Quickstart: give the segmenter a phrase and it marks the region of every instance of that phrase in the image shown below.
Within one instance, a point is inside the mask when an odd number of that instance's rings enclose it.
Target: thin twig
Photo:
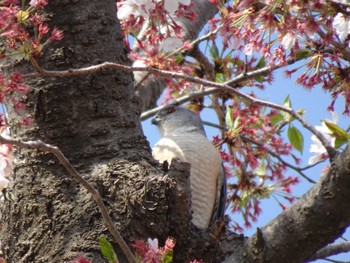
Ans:
[[[104,223],[120,247],[127,258],[129,263],[137,262],[133,254],[124,240],[116,228],[111,218],[110,218],[108,210],[104,204],[102,198],[98,192],[98,191],[93,188],[76,170],[65,156],[58,147],[47,144],[39,140],[37,141],[23,141],[16,139],[6,138],[0,135],[0,143],[7,144],[15,145],[24,148],[32,149],[36,149],[40,150],[54,154],[61,164],[68,172],[70,176],[81,184],[93,197],[96,203],[103,218]]]
[[[268,153],[272,156],[279,160],[282,164],[294,170],[300,174],[304,179],[311,183],[315,184],[316,182],[303,173],[302,170],[304,170],[304,168],[300,168],[291,164],[286,161],[278,154],[268,149],[267,148]],[[258,146],[263,147],[264,147],[264,144],[251,139],[245,136],[240,136],[242,139]]]
[[[211,31],[205,35],[196,39],[188,44],[190,45],[188,46],[192,47],[196,46],[199,43],[217,34],[220,29],[224,26],[224,24],[220,24],[215,30]],[[179,52],[183,51],[183,50],[182,46],[166,56],[169,57],[174,55]]]
[[[30,78],[41,76],[44,77],[58,77],[77,76],[95,73],[107,68],[111,68],[129,72],[137,71],[148,72],[167,78],[175,78],[184,79],[188,81],[206,86],[217,88],[221,91],[229,91],[235,95],[247,100],[254,104],[256,104],[272,108],[288,113],[300,122],[303,126],[314,134],[320,141],[326,149],[331,158],[335,156],[336,152],[329,142],[322,133],[317,130],[309,123],[303,119],[301,115],[297,113],[292,109],[270,102],[255,98],[238,90],[233,88],[226,83],[217,83],[199,78],[190,76],[180,73],[158,69],[151,67],[134,67],[108,62],[104,62],[104,63],[83,68],[58,71],[50,71],[41,69],[41,72],[28,74],[23,77]],[[238,83],[247,79],[271,72],[271,71],[279,66],[275,66],[273,67],[267,67],[243,74],[236,77],[230,81],[230,84]]]

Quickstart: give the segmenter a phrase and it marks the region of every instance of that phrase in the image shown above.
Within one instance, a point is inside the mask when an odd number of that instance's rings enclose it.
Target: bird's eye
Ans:
[[[176,112],[176,109],[174,108],[168,108],[166,113],[169,114]]]

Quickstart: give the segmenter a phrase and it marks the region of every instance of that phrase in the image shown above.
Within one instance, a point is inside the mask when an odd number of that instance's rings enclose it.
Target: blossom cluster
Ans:
[[[131,59],[139,64],[155,67],[165,70],[171,70],[188,74],[192,74],[194,70],[184,63],[180,63],[183,59],[180,52],[188,51],[191,47],[188,41],[183,41],[183,37],[185,33],[181,24],[181,19],[188,21],[195,21],[195,14],[192,10],[193,3],[189,0],[147,0],[137,1],[131,0],[121,1],[117,0],[118,15],[117,15],[121,22],[126,45],[129,49]],[[169,79],[166,81],[168,86],[174,90],[180,91],[180,87],[184,88],[190,84],[183,80],[176,81]],[[131,35],[134,42],[134,48],[131,50],[129,40]]]
[[[138,256],[139,260],[138,262],[143,263],[155,263],[168,262],[172,262],[173,249],[175,246],[175,240],[172,238],[168,238],[166,239],[164,247],[159,247],[157,238],[154,239],[148,238],[147,242],[140,240],[134,242],[133,246],[135,250],[136,255]]]
[[[291,194],[291,187],[299,182],[296,176],[286,176],[286,165],[276,157],[289,156],[292,151],[292,146],[283,140],[279,135],[280,123],[272,121],[278,112],[272,111],[267,114],[265,108],[259,105],[244,102],[237,99],[233,99],[226,117],[235,120],[235,124],[226,132],[224,139],[218,136],[214,137],[214,144],[222,144],[221,155],[225,163],[226,173],[228,176],[228,182],[229,195],[228,200],[231,212],[236,213],[241,213],[244,219],[245,227],[249,227],[252,222],[256,221],[261,212],[260,204],[262,199],[273,195],[277,196],[276,200],[282,198],[290,204],[294,199]],[[232,224],[235,230],[241,232],[242,228],[238,223],[233,220]],[[277,202],[284,208],[287,207],[280,201]]]
[[[31,56],[36,57],[40,56],[43,48],[49,43],[62,39],[63,33],[55,27],[49,34],[49,27],[46,23],[47,19],[47,15],[41,10],[47,5],[47,0],[31,0],[27,9],[22,9],[18,4],[19,1],[2,1],[0,8],[0,20],[2,21],[0,24],[0,29],[2,41],[5,45],[2,55],[3,56],[16,54],[17,58],[25,58],[27,59]],[[32,29],[34,30],[34,35],[28,32]]]
[[[245,0],[225,3],[219,0],[210,1],[220,10],[220,17],[215,17],[208,22],[211,32],[221,26],[218,36],[222,38],[224,47],[229,50],[224,57],[230,52],[233,59],[236,53],[243,54],[249,57],[258,57],[257,61],[264,60],[264,64],[272,68],[285,66],[296,61],[305,61],[293,69],[286,71],[286,75],[298,74],[297,83],[308,89],[312,89],[319,85],[325,90],[332,94],[333,100],[329,106],[329,110],[334,110],[334,103],[341,96],[346,99],[344,114],[349,114],[350,96],[348,86],[349,82],[347,77],[349,70],[349,63],[350,59],[348,50],[349,40],[349,10],[340,4],[317,0],[309,1],[279,1],[275,2],[267,1],[260,2]],[[232,72],[228,79],[232,78],[245,70],[254,69],[253,62],[248,60],[243,70]],[[232,66],[236,63],[232,58],[230,62]],[[213,44],[216,39],[211,39],[211,40]]]

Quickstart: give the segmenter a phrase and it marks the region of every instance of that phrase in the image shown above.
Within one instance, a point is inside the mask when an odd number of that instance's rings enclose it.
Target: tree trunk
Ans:
[[[29,127],[20,127],[12,135],[25,140],[40,140],[58,146],[76,168],[101,194],[109,206],[111,215],[125,238],[138,238],[153,234],[154,229],[165,220],[165,216],[160,216],[157,226],[149,226],[146,234],[142,225],[135,223],[136,217],[130,218],[129,202],[133,204],[133,210],[138,207],[140,191],[145,191],[144,181],[147,176],[159,173],[152,167],[155,163],[151,158],[149,146],[142,132],[139,120],[138,100],[135,96],[132,84],[132,74],[107,70],[101,73],[80,77],[52,78],[35,78],[29,82],[31,90],[26,99],[27,110],[33,117],[33,124]],[[98,236],[107,232],[97,208],[90,195],[79,185],[70,179],[67,172],[52,155],[34,150],[16,149],[16,167],[6,195],[1,236],[5,255],[7,262],[62,262],[73,258],[78,254],[85,254],[94,262],[105,262],[100,253],[98,243]],[[129,63],[123,44],[120,26],[116,22],[116,12],[115,1],[70,1],[52,0],[47,7],[47,12],[52,12],[53,16],[50,24],[64,30],[64,39],[55,45],[47,47],[38,62],[41,67],[54,70],[83,67],[106,61],[122,63]],[[168,201],[165,187],[158,194],[162,200],[154,200],[161,204]],[[138,219],[143,218],[145,224],[150,223],[143,212],[150,208],[139,207]],[[16,66],[23,72],[33,72],[32,68],[25,62]],[[160,177],[149,184],[167,184],[169,180]],[[166,205],[155,211],[165,215]],[[10,118],[14,117],[16,113],[10,110]]]

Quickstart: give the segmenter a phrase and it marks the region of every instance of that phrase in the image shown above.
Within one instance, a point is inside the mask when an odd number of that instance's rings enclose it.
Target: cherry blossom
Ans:
[[[287,33],[282,39],[281,43],[285,49],[291,49],[295,44],[296,40],[301,38],[302,37],[295,35],[297,34]]]
[[[158,239],[156,238],[152,239],[150,238],[149,237],[147,241],[151,249],[153,249],[154,252],[157,252],[159,248],[158,245]]]
[[[311,138],[312,142],[313,142],[310,147],[310,152],[314,153],[316,154],[309,158],[308,163],[310,165],[312,165],[328,157],[327,151],[323,145],[315,135],[312,135]],[[315,126],[316,129],[323,134],[323,135],[330,143],[334,148],[335,142],[335,138],[331,136],[331,132],[325,124],[326,123],[322,122],[322,126]],[[332,123],[337,124],[338,120],[338,116],[335,112],[331,112],[332,114],[332,120],[327,120],[327,121]]]
[[[149,0],[125,0],[127,1],[119,2],[118,5],[118,9],[117,14],[118,18],[122,20],[125,19],[132,14],[132,15],[136,17],[140,16],[146,19],[149,17],[150,10],[154,7],[153,3]]]
[[[340,38],[343,39],[347,37],[350,31],[349,20],[348,18],[344,17],[345,16],[341,13],[338,13],[335,17],[333,21],[333,27]]]
[[[47,4],[47,0],[31,0],[29,4],[31,6],[37,8],[44,8]]]

